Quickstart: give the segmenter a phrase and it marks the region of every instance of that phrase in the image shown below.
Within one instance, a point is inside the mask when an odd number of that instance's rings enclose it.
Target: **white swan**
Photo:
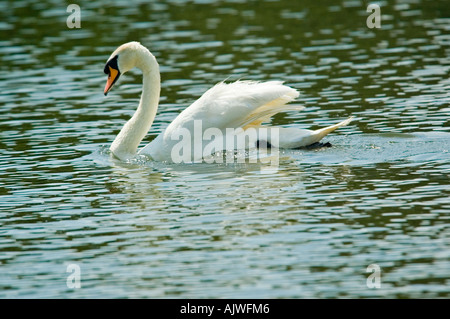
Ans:
[[[337,124],[314,131],[296,128],[276,128],[277,140],[273,137],[273,128],[260,125],[278,112],[304,109],[299,105],[285,105],[298,97],[299,93],[295,90],[277,81],[273,81],[262,83],[250,81],[238,81],[230,84],[219,83],[207,91],[195,102],[180,113],[162,133],[137,153],[149,156],[154,160],[173,162],[173,150],[180,142],[180,136],[184,133],[193,133],[188,135],[192,148],[204,148],[203,141],[194,136],[197,132],[205,139],[204,133],[209,132],[207,139],[211,140],[213,135],[218,136],[221,132],[225,137],[228,129],[237,129],[236,131],[245,134],[251,129],[257,134],[248,134],[245,147],[258,147],[262,141],[283,148],[295,148],[304,147],[318,142],[325,136],[339,127],[347,125],[353,118],[347,119]],[[106,63],[104,71],[109,76],[104,90],[105,96],[117,81],[120,75],[135,67],[141,69],[143,73],[143,89],[139,105],[134,115],[124,126],[111,145],[110,150],[117,157],[122,160],[126,160],[135,156],[140,143],[151,127],[157,111],[160,94],[160,77],[159,66],[153,54],[138,42],[129,42],[118,47],[112,54]],[[221,145],[225,148],[226,143],[217,143],[213,151],[218,151]],[[198,160],[198,152],[192,152],[191,160]]]

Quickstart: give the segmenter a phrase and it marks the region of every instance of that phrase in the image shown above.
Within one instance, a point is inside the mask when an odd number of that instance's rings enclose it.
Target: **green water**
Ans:
[[[366,24],[368,1],[331,1],[81,1],[81,29],[70,29],[66,26],[67,6],[59,1],[18,1],[0,1],[0,298],[308,298],[400,298],[449,297],[450,259],[449,223],[450,125],[450,7],[446,1],[381,1],[381,29],[369,29]],[[141,73],[129,72],[105,99],[103,91],[106,80],[103,65],[118,44],[138,40],[152,51],[160,63],[162,79],[161,102],[156,119],[142,146],[152,140],[185,108],[210,87],[223,79],[280,80],[302,92],[297,102],[306,106],[304,111],[275,115],[271,124],[315,129],[338,122],[353,114],[355,121],[326,138],[334,147],[315,150],[283,151],[277,171],[264,171],[259,164],[206,164],[178,165],[150,162],[123,163],[109,157],[106,149],[137,107],[141,88]],[[373,263],[381,267],[381,288],[368,288],[366,268]],[[69,264],[79,265],[81,288],[70,288],[67,284]]]

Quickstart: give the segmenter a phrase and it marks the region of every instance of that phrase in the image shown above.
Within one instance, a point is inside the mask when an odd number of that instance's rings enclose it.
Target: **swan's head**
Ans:
[[[122,45],[115,50],[107,61],[104,69],[104,73],[108,75],[107,82],[104,91],[105,96],[117,81],[119,79],[120,75],[125,73],[139,64],[139,61],[143,52],[148,53],[150,52],[138,42],[129,42]]]

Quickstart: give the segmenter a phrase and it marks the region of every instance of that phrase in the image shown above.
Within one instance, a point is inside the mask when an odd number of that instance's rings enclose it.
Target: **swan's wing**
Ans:
[[[226,83],[222,82],[216,85],[203,94],[199,99],[181,113],[171,124],[168,128],[168,130],[184,127],[190,130],[193,120],[202,120],[203,129],[214,127],[222,130],[228,128],[244,128],[262,123],[278,112],[303,109],[301,106],[288,106],[287,103],[297,98],[299,94],[296,90],[284,85],[279,81],[271,81],[262,83],[250,81],[238,81],[231,83]]]
[[[238,81],[233,83],[219,83],[207,91],[195,102],[179,114],[167,128],[154,140],[138,153],[149,155],[156,160],[171,160],[171,152],[178,143],[179,133],[187,132],[192,146],[196,144],[195,135],[199,133],[201,137],[205,129],[212,128],[217,128],[225,134],[227,128],[245,128],[259,125],[278,112],[304,109],[297,105],[285,105],[295,99],[300,93],[278,81],[271,81],[262,83],[250,81]]]

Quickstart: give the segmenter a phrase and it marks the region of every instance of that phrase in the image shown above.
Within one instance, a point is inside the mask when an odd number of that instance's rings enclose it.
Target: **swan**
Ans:
[[[148,132],[155,118],[159,103],[161,84],[159,65],[154,55],[145,47],[138,42],[133,41],[120,46],[111,54],[104,68],[104,73],[108,75],[107,81],[104,91],[105,97],[122,74],[135,67],[141,70],[143,75],[143,88],[139,104],[133,116],[125,124],[110,146],[111,153],[120,160],[128,160],[138,155],[145,155],[156,161],[174,162],[174,149],[180,146],[180,137],[186,137],[184,144],[191,142],[190,149],[202,149],[205,140],[212,140],[213,135],[217,137],[217,143],[209,150],[220,151],[230,146],[219,139],[227,137],[231,128],[236,136],[247,135],[246,144],[239,144],[244,148],[257,147],[262,143],[266,145],[292,149],[304,147],[317,143],[325,136],[336,129],[350,123],[352,117],[334,125],[313,131],[308,129],[275,127],[260,125],[276,113],[295,110],[303,110],[303,106],[286,104],[299,96],[299,92],[279,81],[258,82],[254,81],[238,81],[231,83],[220,82],[208,90],[196,101],[180,113],[168,126],[162,133],[138,152],[139,144]],[[199,161],[199,155],[206,155],[201,152],[186,152],[193,161]],[[248,134],[252,130],[253,134]]]

